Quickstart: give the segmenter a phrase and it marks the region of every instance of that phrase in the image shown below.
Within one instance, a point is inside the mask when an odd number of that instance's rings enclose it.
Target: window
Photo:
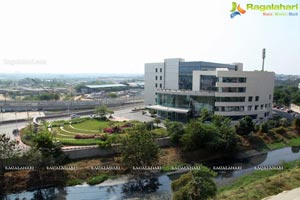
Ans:
[[[256,96],[255,99],[255,101],[259,101],[259,96]]]
[[[223,106],[221,107],[216,107],[216,111],[227,112],[235,112],[244,111],[244,106]]]
[[[160,76],[160,80],[162,80],[162,76]]]
[[[264,107],[264,106],[262,103],[261,107],[261,111]]]
[[[162,68],[160,68],[160,72],[162,72]]]
[[[158,68],[155,68],[155,72],[158,72]]]
[[[255,110],[258,110],[258,105],[255,105]]]
[[[246,92],[246,88],[244,87],[222,87],[222,92],[227,93],[228,92],[229,93],[233,92],[234,93],[241,93]]]
[[[157,78],[159,77],[155,76],[155,80],[157,80]]]
[[[269,98],[270,101],[272,99],[272,95],[270,93]]]
[[[249,102],[252,102],[252,98],[253,100],[252,96],[249,96],[248,99]]]
[[[156,89],[158,85],[156,82],[155,85]]]
[[[251,111],[252,110],[252,106],[248,106],[248,111]]]
[[[265,104],[265,108],[269,107],[268,106],[268,104]]]
[[[160,82],[160,88],[162,88],[162,84]]]
[[[228,83],[246,83],[246,78],[244,77],[224,77],[222,78],[223,82]]]
[[[245,97],[216,97],[216,102],[245,102]]]

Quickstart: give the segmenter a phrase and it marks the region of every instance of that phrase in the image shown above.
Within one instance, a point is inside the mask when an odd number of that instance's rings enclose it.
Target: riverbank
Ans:
[[[220,188],[217,195],[216,199],[225,200],[238,200],[243,199],[248,200],[259,199],[280,193],[281,192],[286,190],[290,190],[294,188],[300,187],[300,161],[295,161],[291,162],[282,164],[284,170],[268,170],[256,171],[249,175],[246,175],[236,180],[233,184]]]

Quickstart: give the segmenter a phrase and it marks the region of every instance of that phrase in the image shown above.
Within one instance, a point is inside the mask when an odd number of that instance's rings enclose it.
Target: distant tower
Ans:
[[[266,50],[267,49],[263,48],[262,53],[262,60],[263,58],[262,65],[262,71],[264,71],[264,62],[266,55]]]

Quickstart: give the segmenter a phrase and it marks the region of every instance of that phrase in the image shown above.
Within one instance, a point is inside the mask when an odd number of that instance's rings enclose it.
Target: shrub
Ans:
[[[101,135],[96,135],[95,138],[98,139],[103,140],[101,141],[106,141],[108,139],[108,135],[106,134],[99,134]]]
[[[74,137],[74,139],[91,139],[95,138],[95,135],[82,135],[76,134]]]
[[[281,134],[281,135],[286,133],[286,129],[284,127],[280,126],[281,127],[275,128],[273,129],[275,133],[280,134]]]
[[[103,132],[111,134],[114,133],[118,133],[122,132],[122,128],[119,127],[119,126],[115,126],[111,128],[110,127],[106,128],[103,129]]]
[[[294,128],[298,131],[300,130],[300,119],[298,118],[296,118],[294,119],[292,124]]]
[[[112,134],[113,133],[113,129],[108,127],[109,128],[105,128],[104,127],[103,132],[106,133]]]
[[[66,184],[68,186],[72,186],[82,184],[83,181],[79,179],[75,179],[77,178],[69,180],[68,180]]]

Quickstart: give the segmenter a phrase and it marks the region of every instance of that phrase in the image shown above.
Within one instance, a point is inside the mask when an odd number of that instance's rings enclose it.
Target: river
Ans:
[[[135,199],[148,199],[154,200],[159,199],[163,200],[171,199],[172,195],[171,184],[172,180],[180,175],[175,175],[169,176],[165,173],[164,173],[138,183],[130,180],[128,176],[122,176],[118,178],[109,180],[95,186],[90,186],[86,184],[61,188],[47,188],[6,195],[8,200],[50,199],[51,200],[100,200]],[[251,173],[255,170],[255,166],[278,165],[283,161],[288,162],[300,159],[299,147],[287,147],[280,149],[242,159],[223,160],[207,163],[206,164],[210,166],[229,166],[227,165],[241,166],[242,170],[232,171],[219,171],[215,180],[218,186],[222,186],[231,183],[240,176]]]

